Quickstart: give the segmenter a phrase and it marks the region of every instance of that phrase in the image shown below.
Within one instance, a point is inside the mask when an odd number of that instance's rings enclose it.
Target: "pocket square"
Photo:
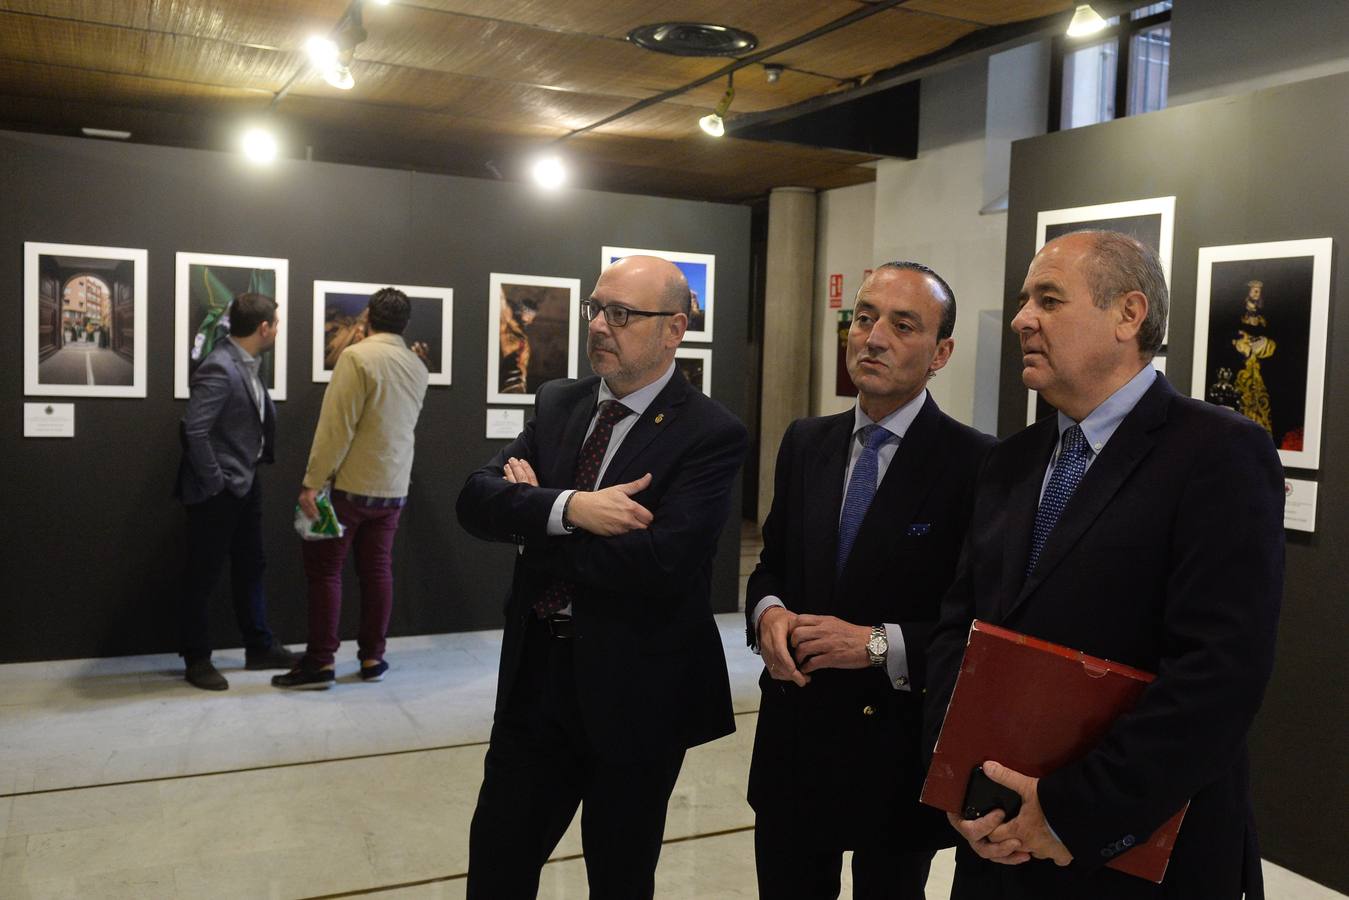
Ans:
[[[911,536],[920,536],[929,534],[931,530],[931,523],[914,523],[907,526],[906,535]]]

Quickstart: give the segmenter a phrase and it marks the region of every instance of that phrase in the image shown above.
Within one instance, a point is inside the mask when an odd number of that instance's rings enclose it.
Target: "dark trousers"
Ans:
[[[183,577],[180,616],[180,653],[188,662],[211,657],[212,646],[209,631],[209,598],[227,559],[230,564],[231,593],[237,622],[247,651],[264,651],[272,646],[273,637],[266,623],[266,604],[262,577],[265,566],[261,528],[261,484],[257,476],[244,497],[236,497],[227,489],[204,501],[186,506],[188,525],[188,558]]]
[[[826,847],[800,837],[799,823],[772,816],[756,816],[755,839],[756,869],[761,900],[833,900],[839,896],[842,861],[845,850],[852,849],[853,899],[858,900],[924,900],[924,889],[933,855],[932,851],[906,851],[896,842],[878,840],[876,844],[853,847]]]
[[[682,747],[656,759],[617,761],[602,757],[585,735],[577,703],[572,640],[555,638],[530,614],[520,672],[505,710],[497,714],[485,763],[485,774],[471,826],[467,895],[470,900],[512,900],[537,896],[541,869],[580,807],[583,848],[591,900],[652,898],[654,891],[654,874],[661,848],[667,805],[685,753]]]
[[[312,666],[332,665],[340,642],[339,629],[342,594],[342,568],[349,553],[354,546],[356,568],[360,584],[361,602],[360,628],[358,634],[358,659],[379,661],[383,658],[393,599],[392,546],[403,508],[374,508],[360,506],[335,493],[332,500],[335,513],[345,530],[341,538],[302,542],[302,557],[308,585],[308,619],[309,633],[306,663]]]

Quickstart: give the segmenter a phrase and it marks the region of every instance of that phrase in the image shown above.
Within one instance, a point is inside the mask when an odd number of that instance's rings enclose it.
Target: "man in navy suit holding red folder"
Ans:
[[[949,817],[966,843],[958,848],[954,898],[1239,900],[1264,897],[1249,790],[1246,738],[1272,668],[1284,565],[1282,469],[1267,432],[1228,410],[1181,397],[1150,363],[1166,332],[1167,286],[1156,254],[1132,238],[1109,232],[1077,232],[1048,243],[1032,261],[1012,324],[1021,341],[1024,382],[1059,410],[994,448],[980,477],[969,536],[929,652],[928,748],[934,743],[959,669],[970,621],[976,618],[1156,673],[1135,709],[1120,718],[1086,756],[1038,780],[989,761],[985,772],[1022,795],[1021,813],[1006,823],[1000,810],[972,822]],[[1105,864],[1147,837],[1189,802],[1162,885],[1107,869]]]

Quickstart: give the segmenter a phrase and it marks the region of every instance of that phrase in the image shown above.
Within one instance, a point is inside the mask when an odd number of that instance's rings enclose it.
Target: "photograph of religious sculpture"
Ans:
[[[487,399],[491,403],[532,404],[539,385],[557,378],[578,376],[577,340],[580,323],[580,280],[571,278],[491,273],[488,312],[489,333]]]
[[[191,374],[220,341],[229,337],[229,306],[234,297],[242,293],[257,293],[273,298],[278,304],[279,336],[273,348],[263,353],[259,372],[273,400],[286,400],[286,361],[288,260],[283,259],[182,252],[176,255],[175,301],[175,367],[174,398],[188,399]]]
[[[1271,436],[1285,467],[1312,469],[1318,468],[1327,338],[1332,239],[1318,239],[1200,248],[1196,296],[1196,322],[1191,396],[1230,408],[1261,426]]]
[[[711,397],[712,348],[692,348],[680,346],[675,353],[675,365],[678,372],[684,376],[695,389]]]
[[[641,255],[658,257],[674,263],[686,277],[692,294],[692,312],[684,340],[694,342],[712,342],[715,276],[715,255],[672,251],[611,247],[602,247],[601,271],[615,261],[628,256]]]
[[[27,396],[146,397],[146,314],[147,250],[138,249],[28,242],[24,246],[24,391]]]
[[[1172,284],[1172,253],[1176,197],[1167,196],[1043,211],[1037,214],[1037,234],[1035,248],[1037,252],[1049,241],[1079,230],[1110,230],[1130,235],[1156,251],[1162,266],[1168,287]],[[1028,391],[1026,425],[1031,424],[1054,410],[1033,391]],[[1162,353],[1166,352],[1167,335],[1163,337]]]
[[[345,348],[367,337],[367,308],[370,296],[384,287],[393,287],[407,295],[411,305],[411,317],[402,336],[407,345],[429,369],[429,385],[451,385],[452,316],[453,292],[450,288],[328,281],[314,281],[312,380],[316,382],[329,382],[338,357]]]

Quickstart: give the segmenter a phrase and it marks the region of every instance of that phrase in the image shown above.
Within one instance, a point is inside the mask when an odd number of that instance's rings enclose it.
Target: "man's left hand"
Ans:
[[[866,649],[872,630],[870,626],[852,624],[836,617],[802,614],[797,617],[790,638],[799,671],[807,673],[826,668],[849,669],[868,668],[871,663]]]
[[[536,474],[527,460],[512,457],[507,460],[503,469],[504,478],[509,482],[529,485],[537,487],[539,483]]]
[[[302,488],[297,502],[306,516],[310,519],[315,520],[319,518],[319,511],[316,502],[318,492],[317,489]]]
[[[996,827],[986,838],[994,845],[1012,839],[1034,858],[1052,860],[1059,866],[1067,866],[1074,859],[1066,846],[1056,838],[1050,829],[1038,800],[1038,779],[1019,773],[996,762],[987,761],[983,765],[984,773],[993,781],[1016,791],[1022,797],[1022,805],[1019,813],[1015,818]]]

